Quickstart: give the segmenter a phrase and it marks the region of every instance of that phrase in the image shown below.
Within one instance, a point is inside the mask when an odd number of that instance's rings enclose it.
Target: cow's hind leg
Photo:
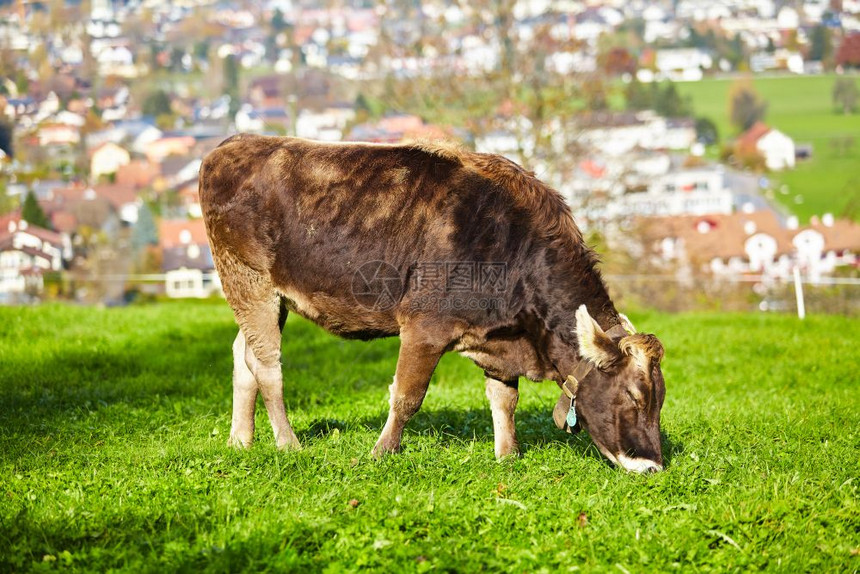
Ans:
[[[486,395],[490,402],[494,429],[495,452],[496,458],[518,454],[518,444],[515,432],[514,414],[518,401],[518,381],[501,381],[487,377],[486,382]]]
[[[241,331],[234,345],[234,399],[233,426],[231,430],[231,444],[244,446],[251,443],[253,432],[253,416],[257,389],[263,397],[278,448],[300,448],[300,444],[287,418],[283,398],[283,383],[280,359],[281,329],[285,314],[280,297],[268,279],[247,268],[243,268],[241,273],[232,273],[230,281],[224,283],[225,295],[233,310]],[[240,353],[244,346],[244,356]]]
[[[280,358],[281,333],[279,327],[280,298],[273,290],[271,295],[245,314],[239,322],[248,339],[245,356],[246,364],[255,377],[268,414],[278,448],[300,448],[300,444],[287,418],[283,397],[283,381]]]
[[[240,329],[233,343],[233,359],[234,363],[233,378],[233,409],[231,429],[228,444],[237,447],[249,447],[253,441],[254,429],[254,415],[258,385],[255,377],[246,362],[246,338]]]
[[[419,328],[403,328],[400,335],[401,343],[394,381],[389,387],[390,393],[390,409],[386,424],[371,454],[378,458],[386,453],[400,451],[403,429],[412,416],[418,411],[426,394],[431,376],[447,345],[447,340],[442,340]]]

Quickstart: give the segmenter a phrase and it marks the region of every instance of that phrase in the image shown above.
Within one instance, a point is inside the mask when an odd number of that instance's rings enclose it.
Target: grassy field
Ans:
[[[850,201],[860,202],[860,113],[849,115],[834,113],[832,102],[832,88],[837,76],[825,76],[760,77],[752,81],[754,88],[768,104],[766,123],[788,134],[799,144],[813,144],[813,158],[798,165],[795,170],[773,176],[779,183],[788,186],[788,194],[777,193],[777,198],[804,220],[815,214],[820,215],[826,212],[841,214]],[[677,84],[680,94],[691,97],[696,115],[709,117],[717,124],[722,141],[733,138],[736,133],[729,120],[729,93],[736,80],[721,79]],[[840,138],[853,138],[855,144],[848,149],[837,145]],[[802,203],[796,203],[797,196],[802,197]],[[860,219],[860,209],[853,216]]]
[[[860,429],[859,342],[856,320],[814,316],[801,323],[791,316],[710,314],[682,315],[635,314],[638,327],[660,334],[667,350],[664,368],[668,392],[663,414],[667,471],[654,476],[630,476],[603,461],[586,436],[570,437],[554,429],[549,413],[559,392],[550,384],[523,383],[517,422],[524,453],[521,459],[494,461],[492,427],[480,371],[465,359],[447,355],[436,372],[425,405],[404,434],[404,453],[376,462],[368,456],[385,419],[387,392],[399,347],[396,339],[368,343],[340,341],[301,319],[290,317],[284,344],[287,408],[305,450],[276,452],[262,407],[257,408],[258,442],[248,451],[229,450],[232,317],[224,303],[185,303],[106,310],[57,306],[0,309],[0,570],[167,571],[467,571],[781,571],[846,572],[860,569],[860,503],[858,499]]]

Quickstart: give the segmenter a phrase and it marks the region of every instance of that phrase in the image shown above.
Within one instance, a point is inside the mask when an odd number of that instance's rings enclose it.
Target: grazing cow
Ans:
[[[659,364],[664,352],[656,336],[637,333],[614,306],[596,266],[596,256],[586,245],[561,195],[515,164],[497,155],[476,153],[448,145],[413,144],[391,145],[317,143],[301,139],[242,135],[230,137],[204,159],[200,174],[200,199],[216,266],[240,330],[234,342],[233,410],[230,444],[247,447],[253,441],[255,396],[262,393],[278,447],[301,447],[285,414],[280,356],[281,332],[289,309],[340,336],[364,340],[399,335],[401,344],[390,396],[389,417],[373,450],[375,456],[400,450],[403,427],[422,404],[432,372],[445,351],[456,351],[472,359],[484,371],[493,420],[497,458],[518,452],[514,423],[519,377],[554,380],[563,391],[552,414],[557,427],[570,431],[585,427],[604,456],[629,471],[651,472],[663,469],[659,419],[666,389]]]

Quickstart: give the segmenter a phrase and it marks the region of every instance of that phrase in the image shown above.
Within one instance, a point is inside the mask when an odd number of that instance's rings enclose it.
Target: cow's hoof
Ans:
[[[496,453],[496,459],[500,462],[506,460],[511,460],[519,458],[521,454],[517,448],[508,452],[500,453]]]
[[[277,449],[284,451],[298,451],[303,449],[300,442],[293,432],[289,434],[285,436],[281,436],[276,439]]]
[[[385,455],[398,453],[402,450],[400,444],[387,444],[380,441],[374,447],[371,452],[371,455],[374,459],[378,460],[385,456]]]
[[[231,435],[227,442],[227,447],[234,448],[239,450],[243,450],[251,447],[253,441],[252,437],[246,440],[243,440],[236,436]]]
[[[518,458],[520,454],[518,443],[514,442],[503,446],[495,448],[495,455],[497,460],[501,461],[505,459],[509,459]]]

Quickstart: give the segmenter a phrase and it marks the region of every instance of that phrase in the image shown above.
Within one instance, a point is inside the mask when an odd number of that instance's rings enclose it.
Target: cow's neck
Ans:
[[[575,313],[579,306],[585,304],[588,311],[605,332],[620,324],[620,319],[603,281],[592,262],[583,258],[579,258],[564,266],[566,273],[557,278],[547,295],[547,310],[543,323],[552,342],[549,351],[551,360],[559,372],[562,380],[569,374],[573,373],[580,361],[575,333],[576,327]]]

